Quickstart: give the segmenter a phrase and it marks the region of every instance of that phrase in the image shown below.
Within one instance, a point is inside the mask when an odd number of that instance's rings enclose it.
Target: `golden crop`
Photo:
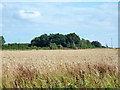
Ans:
[[[45,79],[45,81],[47,76],[47,80],[50,82],[54,76],[55,77],[58,79],[60,78],[55,76],[64,76],[65,76],[65,72],[66,72],[71,75],[76,76],[79,74],[80,78],[81,77],[80,70],[82,73],[83,74],[88,72],[91,73],[95,72],[96,75],[100,76],[101,73],[111,73],[116,74],[114,73],[118,72],[118,49],[81,49],[79,50],[22,50],[24,51],[17,50],[13,51],[7,50],[3,50],[2,53],[2,78],[3,83],[9,83],[7,82],[11,83],[11,82],[16,80],[16,76],[18,78],[25,78],[29,79],[34,77],[35,73],[37,76],[38,74],[43,76]],[[71,80],[66,81],[67,85],[71,84],[72,81],[74,81],[73,79]],[[6,84],[6,87],[11,87],[10,85]],[[13,88],[13,86],[15,85],[11,84]],[[48,87],[46,86],[45,86],[42,84],[44,87]],[[88,86],[91,87],[95,87],[93,86]],[[61,82],[62,82],[61,78],[60,81]],[[48,80],[49,77],[50,80]],[[18,86],[20,86],[19,83]],[[80,79],[75,79],[78,80]],[[96,72],[97,70],[97,74]],[[69,77],[68,75],[67,77]],[[75,77],[77,78],[79,77]],[[63,74],[64,72],[64,75]],[[59,75],[56,75],[57,74]],[[59,83],[59,80],[58,81]],[[36,85],[37,87],[37,84]]]

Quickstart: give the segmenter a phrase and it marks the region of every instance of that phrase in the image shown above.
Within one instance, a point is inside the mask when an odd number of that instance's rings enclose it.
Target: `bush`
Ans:
[[[47,47],[41,47],[42,50],[49,50],[51,48]]]
[[[74,50],[75,49],[79,49],[79,48],[75,46]]]
[[[58,45],[58,49],[63,49],[63,46],[62,45]]]
[[[58,48],[56,44],[54,43],[50,43],[50,49],[57,49]]]

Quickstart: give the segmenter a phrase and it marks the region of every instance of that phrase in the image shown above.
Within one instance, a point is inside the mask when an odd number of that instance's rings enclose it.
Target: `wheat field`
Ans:
[[[22,51],[18,50],[3,50],[2,53],[2,87],[5,88],[9,87],[10,88],[16,88],[14,87],[21,88],[25,88],[23,87],[30,88],[36,87],[39,88],[57,88],[55,87],[62,88],[72,88],[70,87],[77,88],[86,87],[90,88],[99,87],[103,88],[106,87],[115,87],[113,88],[119,87],[119,83],[117,80],[118,65],[118,49],[82,49],[78,50],[24,50]],[[99,81],[97,77],[100,77],[101,73],[108,73],[105,75],[112,75],[110,74],[111,72],[113,76],[113,78],[117,78],[115,80],[111,79],[110,84],[105,84],[101,81],[102,82],[96,83]],[[26,81],[31,81],[30,78],[32,79],[32,83],[28,84],[28,85],[23,83],[23,80],[22,81],[22,83],[19,82],[18,81],[16,85],[16,80],[20,80],[23,79]],[[92,83],[94,83],[95,84],[91,84],[91,78],[93,79],[96,77],[90,72],[97,74],[96,78]],[[81,75],[85,75],[85,79],[79,79],[82,78]],[[44,78],[39,80],[38,75],[39,75]],[[88,77],[86,73],[88,73],[91,75],[88,79]],[[39,82],[44,81],[42,84]],[[87,82],[87,84],[84,84],[84,82]],[[112,77],[112,76],[110,76],[109,80]],[[65,79],[64,80],[62,79],[61,78],[61,77]],[[81,74],[80,73],[80,71],[82,71]],[[109,77],[107,76],[106,76],[104,77]],[[106,80],[106,78],[103,79]],[[74,83],[77,82],[77,84]],[[83,85],[81,84],[82,82],[83,84]],[[74,80],[75,77],[75,82]],[[61,84],[64,83],[66,84]],[[79,84],[78,82],[79,80]],[[34,85],[33,83],[34,81]]]

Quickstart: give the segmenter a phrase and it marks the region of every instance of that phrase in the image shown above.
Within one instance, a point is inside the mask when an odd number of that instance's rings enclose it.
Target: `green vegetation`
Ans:
[[[23,43],[25,44],[20,43],[16,44],[18,43],[13,43],[11,44],[7,44],[2,46],[2,49],[5,50],[30,50],[34,49],[39,50],[39,49],[48,50],[51,48],[49,47],[41,47],[33,46],[29,46],[29,44],[25,43],[27,44]]]
[[[50,49],[57,49],[58,48],[56,44],[57,43],[50,43]]]
[[[14,49],[12,50],[16,49],[19,50],[19,49],[23,50],[26,49],[30,49],[30,47],[27,46],[30,44],[20,44],[15,43],[11,44],[7,44],[2,46],[2,49]],[[35,48],[36,47],[31,47],[31,48]]]
[[[19,50],[34,49],[38,50],[39,49],[65,49],[63,48],[67,49],[65,48],[72,49],[80,49],[95,48],[105,48],[105,46],[102,46],[100,42],[96,41],[91,42],[88,40],[83,39],[83,37],[81,40],[79,36],[74,33],[72,33],[65,35],[57,33],[58,34],[49,34],[51,35],[44,34],[38,37],[35,37],[32,41],[31,39],[31,43],[27,44],[23,43],[25,44],[19,43],[5,44],[4,45],[5,41],[3,36],[0,37],[2,39],[0,39],[1,41],[2,49],[6,49]]]
[[[0,45],[4,45],[5,41],[4,37],[2,36],[0,36]]]
[[[3,36],[0,36],[0,49],[1,49],[5,42],[5,40]]]
[[[32,40],[30,45],[32,46],[43,47],[47,47],[45,46],[50,47],[51,47],[51,43],[53,43],[57,45],[60,45],[65,48],[78,49],[76,48],[81,49],[92,48],[99,47],[100,49],[101,45],[98,41],[89,42],[91,41],[83,39],[81,40],[79,36],[74,33],[72,33],[65,35],[57,33],[58,34],[52,34],[48,35],[46,34],[42,35],[39,37],[37,37]],[[56,49],[58,48],[53,48]]]

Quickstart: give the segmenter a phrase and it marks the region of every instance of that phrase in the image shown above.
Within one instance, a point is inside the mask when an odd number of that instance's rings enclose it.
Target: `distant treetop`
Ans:
[[[101,47],[101,43],[97,41],[90,42],[89,40],[86,40],[82,38],[81,40],[80,38],[77,34],[73,33],[72,33],[65,35],[57,33],[58,34],[49,34],[51,35],[44,34],[38,37],[35,37],[32,41],[31,39],[31,43],[30,46],[45,47],[52,47],[53,44],[54,46],[57,45],[57,46],[60,45],[67,48],[79,48],[77,49],[82,48],[90,48]]]

